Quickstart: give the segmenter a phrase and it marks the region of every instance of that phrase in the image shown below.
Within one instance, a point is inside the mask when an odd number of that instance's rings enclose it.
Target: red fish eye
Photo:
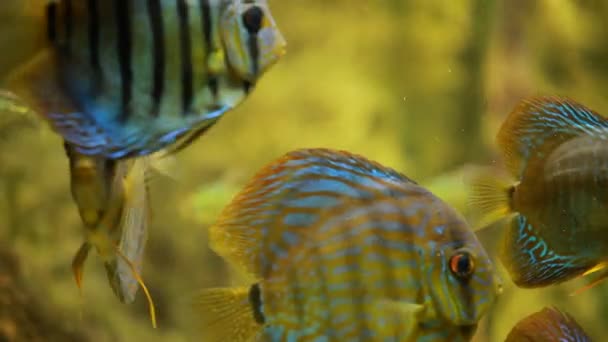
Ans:
[[[242,18],[244,26],[250,34],[257,34],[260,30],[262,26],[263,16],[264,18],[264,12],[259,7],[255,6],[250,8],[242,14]]]
[[[451,272],[459,278],[462,279],[468,279],[473,274],[475,266],[474,260],[470,253],[462,251],[453,255],[450,259],[449,263]]]

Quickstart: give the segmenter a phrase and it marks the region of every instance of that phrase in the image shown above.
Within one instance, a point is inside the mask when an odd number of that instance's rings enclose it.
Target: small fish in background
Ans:
[[[557,284],[581,276],[600,271],[596,281],[576,292],[592,287],[608,275],[608,195],[608,121],[597,113],[570,99],[558,97],[538,97],[522,101],[506,119],[497,135],[497,141],[511,175],[505,175],[501,170],[487,169],[474,173],[468,181],[472,187],[471,204],[481,212],[485,224],[506,218],[507,226],[502,243],[500,258],[517,286],[527,288],[539,287]]]
[[[355,341],[469,341],[475,333],[477,325],[501,291],[501,283],[488,256],[465,221],[449,206],[422,187],[410,183],[402,189],[403,196],[398,198],[383,195],[364,199],[347,199],[338,205],[324,209],[318,219],[301,234],[298,243],[291,246],[286,254],[271,261],[273,266],[266,275],[257,272],[254,264],[249,271],[259,279],[249,287],[204,289],[197,299],[206,341]],[[276,223],[276,230],[281,230],[281,221]]]
[[[532,314],[518,322],[510,332],[504,342],[592,342],[591,338],[587,335],[580,325],[568,314],[552,307],[544,308],[540,311]]]
[[[75,256],[72,265],[77,285],[81,290],[84,264],[91,247],[95,247],[104,262],[109,282],[116,296],[124,303],[132,303],[135,298],[138,283],[142,286],[149,302],[152,321],[156,326],[153,302],[140,276],[147,237],[147,230],[151,215],[148,183],[152,169],[166,172],[168,163],[157,153],[149,156],[125,160],[111,160],[98,156],[86,156],[75,151],[72,146],[66,143],[65,147],[70,163],[71,184],[72,196],[77,206],[86,231],[86,239]]]
[[[249,287],[203,289],[196,304],[203,320],[205,337],[213,341],[236,341],[323,338],[340,341],[359,334],[371,334],[380,339],[391,336],[405,339],[425,336],[430,341],[467,341],[474,333],[478,322],[500,291],[500,283],[485,252],[468,226],[452,208],[404,175],[365,158],[348,152],[325,149],[303,149],[290,152],[261,170],[226,208],[210,231],[210,246],[220,255],[256,282]],[[337,311],[328,310],[330,303]]]
[[[76,0],[34,1],[25,6],[16,6],[16,0],[7,0],[0,8],[16,12],[6,16],[24,16],[47,37],[35,56],[18,66],[7,76],[3,86],[8,92],[0,93],[0,102],[9,103],[17,98],[49,121],[52,127],[80,154],[102,156],[109,159],[120,159],[151,154],[162,149],[174,152],[188,145],[213,125],[227,111],[234,108],[246,98],[262,75],[284,55],[286,43],[277,26],[265,0],[204,0],[198,1],[176,0]],[[6,58],[11,61],[20,55],[18,46],[11,46]],[[29,25],[26,32],[35,31]]]
[[[272,269],[275,260],[286,254],[292,246],[299,243],[299,236],[317,222],[321,209],[337,205],[345,199],[374,198],[379,196],[400,197],[409,184],[415,184],[412,180],[390,168],[381,165],[364,157],[345,151],[318,148],[316,149],[301,149],[289,152],[259,171],[220,214],[218,219],[209,232],[210,247],[239,270],[247,274],[252,268],[257,273],[265,275]]]

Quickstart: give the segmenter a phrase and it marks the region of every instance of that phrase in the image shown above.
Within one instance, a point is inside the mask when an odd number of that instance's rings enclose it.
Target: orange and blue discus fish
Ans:
[[[591,338],[587,335],[580,325],[568,314],[557,309],[558,308],[545,308],[538,312],[534,313],[518,322],[508,335],[505,342],[592,342]]]
[[[266,275],[257,274],[259,280],[249,287],[207,289],[197,299],[207,339],[212,341],[464,341],[471,339],[479,322],[499,294],[501,285],[490,260],[472,230],[452,208],[420,186],[410,183],[403,190],[400,198],[381,195],[373,198],[346,200],[338,205],[321,210],[319,218],[302,233],[298,243],[291,246],[284,256],[271,260],[273,266]],[[289,227],[282,227],[278,221],[275,230],[289,231]]]
[[[116,159],[146,155],[164,149],[177,150],[186,146],[212,126],[227,111],[234,108],[246,98],[260,78],[284,53],[285,41],[277,27],[265,0],[33,0],[29,1],[5,0],[0,7],[16,16],[22,16],[40,31],[36,36],[46,33],[47,40],[41,40],[35,56],[28,59],[7,76],[4,87],[49,121],[51,125],[78,153]],[[20,54],[20,46],[4,46],[7,60]],[[16,102],[14,97],[0,95],[0,102]],[[5,31],[18,36],[20,29],[10,28]],[[22,30],[35,31],[29,26]]]
[[[521,287],[538,287],[561,283],[579,276],[602,270],[597,281],[607,277],[608,253],[608,158],[608,120],[597,113],[572,100],[556,97],[541,97],[522,101],[507,118],[500,130],[497,140],[512,176],[499,176],[499,172],[482,172],[473,179],[473,191],[472,204],[478,206],[485,214],[488,222],[508,217],[508,224],[501,252],[501,259],[516,284]]]
[[[499,291],[500,283],[487,256],[466,223],[446,204],[402,174],[362,157],[347,152],[324,149],[304,149],[291,152],[266,167],[239,193],[210,230],[210,245],[225,259],[257,280],[253,286],[205,290],[198,299],[206,336],[213,341],[269,341],[296,340],[343,341],[358,335],[367,340],[408,340],[424,336],[429,341],[468,340],[475,330],[475,325]]]
[[[414,182],[408,178],[392,169],[349,152],[318,148],[320,149],[301,149],[290,152],[260,170],[244,188],[223,211],[216,223],[210,229],[210,244],[212,249],[242,271],[247,270],[264,275],[268,273],[273,266],[273,261],[287,253],[292,246],[299,243],[299,235],[316,222],[322,209],[334,206],[346,199],[359,198],[374,198],[378,196],[402,196],[403,187]]]

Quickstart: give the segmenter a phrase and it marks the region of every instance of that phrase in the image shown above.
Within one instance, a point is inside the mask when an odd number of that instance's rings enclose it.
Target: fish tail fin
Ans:
[[[478,229],[482,229],[495,222],[509,215],[513,211],[512,204],[512,198],[515,188],[514,181],[510,177],[495,169],[489,168],[476,168],[465,175],[465,183],[467,183],[469,189],[468,204],[476,216],[475,223]]]
[[[150,317],[152,324],[153,328],[157,328],[156,317],[155,306],[151,296],[143,280],[133,264],[120,250],[117,246],[115,250],[117,254],[127,265],[130,268],[132,275],[137,281],[141,287],[147,299],[148,303]]]
[[[198,314],[201,320],[201,326],[205,334],[206,340],[215,342],[226,341],[232,341],[239,342],[252,341],[261,331],[264,323],[259,323],[256,319],[256,314],[250,301],[250,288],[244,287],[216,288],[204,289],[197,295],[194,301],[194,307]]]
[[[2,0],[2,11],[0,11],[0,32],[2,32],[0,39],[0,46],[3,52],[0,61],[0,74],[4,74],[33,56],[38,51],[45,46],[48,41],[47,28],[47,20],[46,16],[48,12],[44,8],[48,0]]]

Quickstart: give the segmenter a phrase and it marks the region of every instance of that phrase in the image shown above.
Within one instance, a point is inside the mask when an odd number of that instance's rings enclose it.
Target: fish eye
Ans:
[[[254,6],[245,11],[242,15],[243,24],[247,30],[250,34],[256,34],[261,30],[262,23],[264,16],[264,12],[258,6]]]
[[[475,267],[474,257],[468,252],[464,251],[459,251],[450,258],[449,264],[451,272],[459,278],[465,280],[471,277],[474,271]]]

